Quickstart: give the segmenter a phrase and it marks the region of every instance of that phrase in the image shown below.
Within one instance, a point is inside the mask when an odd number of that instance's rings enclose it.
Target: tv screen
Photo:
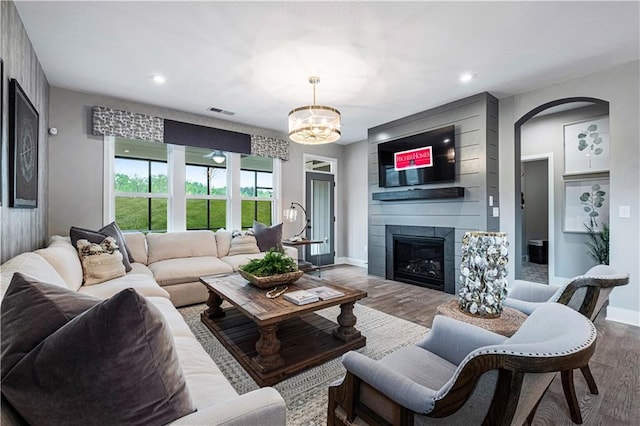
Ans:
[[[455,126],[449,126],[387,142],[378,145],[379,187],[395,187],[408,186],[432,183],[455,181]]]

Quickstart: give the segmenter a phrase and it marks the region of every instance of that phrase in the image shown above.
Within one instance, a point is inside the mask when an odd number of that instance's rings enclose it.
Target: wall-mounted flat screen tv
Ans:
[[[379,187],[397,187],[455,181],[455,126],[449,126],[383,143],[378,145]]]

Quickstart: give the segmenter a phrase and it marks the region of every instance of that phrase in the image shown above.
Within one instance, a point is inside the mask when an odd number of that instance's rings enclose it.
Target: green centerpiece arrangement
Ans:
[[[296,261],[278,250],[272,248],[266,253],[262,259],[252,259],[248,264],[241,266],[238,270],[239,274],[254,285],[261,288],[268,288],[280,285],[292,283],[302,276],[304,272],[298,269]]]

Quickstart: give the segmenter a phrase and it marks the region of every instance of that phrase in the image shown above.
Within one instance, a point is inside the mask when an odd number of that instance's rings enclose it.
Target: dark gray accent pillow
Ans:
[[[269,227],[266,225],[254,220],[253,227],[258,246],[261,252],[265,252],[272,248],[275,248],[280,251],[284,251],[282,244],[282,223]]]
[[[101,302],[98,298],[82,294],[51,284],[43,283],[20,273],[15,273],[10,283],[0,306],[1,314],[0,318],[1,350],[2,356],[1,360],[0,377],[4,378],[7,373],[25,356],[46,338],[77,316]]]
[[[169,331],[160,312],[132,289],[126,289],[77,316],[48,337],[24,357],[2,378],[2,392],[7,400],[29,424],[49,424],[82,425],[95,424],[158,425],[165,424],[191,413],[194,409]],[[29,318],[22,318],[35,327],[40,326]]]
[[[103,241],[105,237],[110,236],[114,238],[122,255],[125,268],[125,272],[129,272],[132,268],[130,264],[133,260],[130,255],[123,234],[115,222],[113,222],[96,231],[72,226],[70,229],[70,236],[72,245],[77,249],[77,241],[81,239],[85,239],[92,243],[100,244]]]

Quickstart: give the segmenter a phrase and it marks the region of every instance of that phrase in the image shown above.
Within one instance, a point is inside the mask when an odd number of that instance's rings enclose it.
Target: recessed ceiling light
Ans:
[[[475,76],[474,74],[470,72],[466,72],[466,73],[461,74],[459,80],[463,83],[467,83],[471,81]]]
[[[124,152],[124,153],[128,153],[131,151],[129,149],[125,149]]]
[[[163,84],[166,82],[166,78],[163,75],[159,74],[153,74],[151,78],[152,78],[153,82],[159,85]]]

